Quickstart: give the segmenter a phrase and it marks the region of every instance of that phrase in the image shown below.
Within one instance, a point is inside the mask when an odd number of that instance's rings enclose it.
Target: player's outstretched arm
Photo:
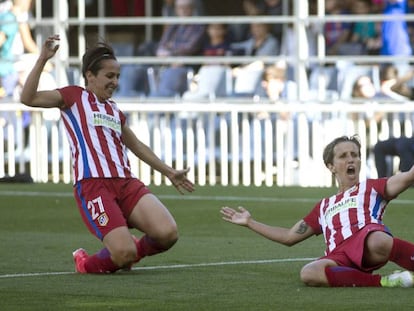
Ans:
[[[187,174],[190,168],[185,169],[181,170],[177,170],[171,167],[166,164],[145,144],[139,140],[132,130],[125,124],[122,128],[122,134],[123,140],[127,148],[128,148],[140,159],[146,163],[154,169],[158,171],[169,178],[178,191],[182,194],[184,193],[183,190],[190,192],[194,191],[194,184],[187,178]]]
[[[306,239],[314,234],[313,230],[302,220],[298,221],[291,229],[280,227],[267,225],[254,220],[251,216],[250,212],[243,207],[239,207],[238,210],[228,207],[222,207],[221,214],[223,219],[228,222],[246,227],[270,240],[277,242],[284,245],[291,246]]]
[[[58,35],[54,35],[47,38],[44,43],[41,50],[40,54],[33,68],[27,77],[21,93],[20,100],[23,104],[33,107],[40,107],[47,108],[60,107],[63,103],[62,98],[58,90],[42,91],[37,91],[41,74],[48,60],[54,56],[59,47],[56,43],[60,40]]]
[[[412,166],[411,169],[405,172],[401,172],[394,175],[389,178],[388,178],[386,186],[386,192],[387,196],[393,198],[397,196],[408,188],[414,184],[414,166]]]

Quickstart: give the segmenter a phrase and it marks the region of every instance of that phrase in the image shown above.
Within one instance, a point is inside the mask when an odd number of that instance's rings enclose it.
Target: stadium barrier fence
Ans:
[[[324,104],[316,102],[291,102],[281,105],[263,101],[252,105],[250,101],[217,99],[213,102],[189,102],[145,101],[134,103],[119,99],[120,107],[127,115],[129,124],[140,139],[151,147],[165,162],[178,168],[191,167],[189,176],[198,185],[290,186],[294,185],[322,187],[332,186],[332,176],[324,166],[322,158],[323,147],[336,136],[359,134],[363,145],[362,152],[362,176],[375,177],[376,173],[372,152],[372,148],[378,140],[382,140],[392,136],[412,136],[414,107],[407,102],[351,104],[340,101]],[[61,123],[57,120],[44,120],[42,109],[32,109],[16,103],[0,104],[0,113],[15,114],[15,121],[0,126],[0,155],[0,177],[29,173],[35,182],[71,183],[71,170],[70,149]],[[147,184],[159,185],[170,182],[159,173],[154,171],[131,154],[130,159],[132,171]],[[23,128],[22,111],[31,111],[32,121],[27,129]],[[380,112],[385,114],[378,124],[371,116]],[[280,112],[288,112],[290,116],[286,121],[278,117]],[[269,116],[262,119],[263,112]]]

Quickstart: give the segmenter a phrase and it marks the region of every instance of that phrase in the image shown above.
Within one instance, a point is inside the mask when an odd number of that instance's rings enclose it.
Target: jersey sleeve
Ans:
[[[388,179],[388,177],[383,177],[385,178],[373,179],[368,179],[369,183],[371,183],[373,189],[374,188],[385,200],[390,201],[396,198],[398,196],[391,197],[387,196],[386,193],[386,186]]]
[[[316,204],[309,214],[304,217],[303,219],[306,223],[308,225],[311,227],[315,234],[315,235],[319,235],[322,233],[322,229],[319,221],[320,213],[319,213],[321,201],[320,202]]]
[[[80,93],[81,93],[83,89],[81,87],[77,86],[67,86],[65,87],[56,89],[60,92],[60,93],[63,99],[64,104],[64,108],[70,108],[80,97]]]

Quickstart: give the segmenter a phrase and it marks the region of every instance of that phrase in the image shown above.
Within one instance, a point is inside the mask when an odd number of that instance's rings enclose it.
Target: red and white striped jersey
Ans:
[[[58,89],[62,96],[66,107],[61,110],[62,119],[65,126],[70,145],[72,157],[73,175],[74,182],[87,178],[108,178],[117,177],[124,178],[133,177],[131,171],[129,161],[127,157],[127,150],[121,138],[121,129],[126,119],[124,114],[120,111],[115,102],[108,100],[104,102],[99,102],[96,95],[79,86],[70,86]]]
[[[388,203],[392,198],[386,198],[385,193],[386,177],[379,179],[369,179],[359,183],[346,191],[321,200],[303,220],[318,234],[323,233],[327,249],[325,254],[328,254],[338,246],[342,242],[351,236],[356,232],[368,224],[382,224],[382,220],[385,209]]]

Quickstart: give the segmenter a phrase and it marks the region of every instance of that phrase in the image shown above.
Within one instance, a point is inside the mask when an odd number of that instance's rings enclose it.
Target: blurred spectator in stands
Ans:
[[[255,56],[274,56],[279,54],[280,47],[277,39],[271,34],[269,24],[259,23],[252,23],[250,26],[250,33],[251,35],[249,39],[239,42],[232,42],[231,47],[232,53],[236,55]]]
[[[175,4],[175,0],[163,0],[163,4],[161,10],[161,16],[164,17],[172,17],[177,16],[176,13]],[[198,16],[203,16],[204,14],[204,6],[202,0],[194,0],[193,2],[194,4],[193,15]],[[167,24],[163,25],[164,32],[166,27],[168,27],[168,23]]]
[[[227,73],[230,67],[228,65],[213,61],[209,61],[208,63],[202,65],[191,82],[190,89],[183,94],[183,99],[196,99],[222,97],[226,95],[229,90],[228,89]],[[231,54],[230,43],[228,37],[228,28],[226,24],[212,23],[206,27],[207,38],[202,49],[202,55],[207,57],[220,56],[226,56]]]
[[[407,25],[410,42],[410,44],[413,51],[414,48],[414,21],[407,21]],[[414,14],[414,0],[408,0],[407,5],[407,13],[410,14]]]
[[[246,16],[255,16],[259,15],[272,16],[283,16],[282,1],[280,0],[243,0],[242,2],[243,10]],[[250,37],[249,28],[249,24],[231,24],[230,27],[230,32],[232,35],[233,41],[237,42],[246,40]],[[283,23],[273,23],[269,25],[269,32],[281,43],[283,32]]]
[[[379,178],[384,177],[390,177],[393,173],[393,159],[388,157],[398,156],[400,161],[399,164],[399,171],[404,172],[408,170],[413,166],[414,162],[414,137],[406,137],[391,137],[383,141],[379,141],[375,144],[374,148],[374,152],[375,164],[377,172]]]
[[[128,97],[135,96],[143,96],[166,97],[181,95],[187,88],[187,72],[193,69],[176,64],[169,66],[152,66],[144,65],[129,64],[121,66],[121,74],[119,87],[115,95]],[[136,50],[137,56],[158,56],[162,57],[173,56],[180,56],[199,55],[204,34],[204,25],[198,25],[180,24],[176,25],[166,24],[163,28],[162,36],[160,41],[150,41],[141,43]],[[203,5],[200,0],[164,0],[161,11],[161,15],[165,17],[170,17],[174,16],[183,17],[198,15],[204,12]],[[123,55],[118,52],[117,55]]]
[[[294,23],[287,23],[283,29],[282,40],[280,46],[280,56],[292,56],[297,55],[298,51],[298,43],[297,32],[294,28]],[[306,50],[306,56],[316,56],[317,46],[317,38],[320,31],[320,26],[313,22],[308,22],[305,28],[306,36],[306,41],[301,43],[301,48],[304,49],[299,52],[302,53]],[[289,2],[289,14],[293,14],[293,2]],[[291,72],[292,64],[288,64],[289,66],[288,68],[289,72],[288,74],[290,78],[294,74]],[[313,12],[314,6],[309,7],[309,14],[314,14],[317,12]],[[310,69],[314,68],[317,65],[313,63],[309,65]]]
[[[383,9],[385,0],[370,0],[371,4],[371,12],[374,14],[381,14]]]
[[[393,156],[399,157],[399,171],[403,172],[408,170],[414,163],[414,138],[403,136],[408,134],[412,137],[412,133],[403,133],[404,135],[400,137],[391,137],[383,141],[378,141],[374,147],[375,164],[378,175],[378,177],[385,177],[390,176],[393,172]],[[398,69],[393,65],[388,64],[383,67],[382,71],[383,79],[387,81],[383,85],[384,92],[391,94],[394,99],[396,94],[402,96],[410,100],[414,100],[414,88],[411,83],[414,76],[414,70],[411,68],[400,76],[398,73]]]
[[[403,83],[399,82],[397,86],[393,88],[397,83],[397,81],[402,81],[400,77],[398,67],[394,64],[383,64],[380,69],[380,92],[387,98],[391,99],[395,101],[406,101],[410,98],[401,93],[407,92],[409,87],[407,81]],[[394,120],[399,120],[401,132],[404,132],[404,123],[406,116],[406,114],[402,112],[391,112],[387,114],[387,119],[389,124],[393,124]],[[390,127],[390,134],[395,135],[393,132],[394,127]],[[407,75],[403,75],[403,80],[410,75],[409,71]]]
[[[233,24],[229,24],[229,33],[230,41],[235,42],[240,42],[249,39],[251,35],[249,27],[251,25],[247,23],[235,24],[231,23]],[[259,15],[258,0],[242,0],[241,5],[244,16],[255,16]]]
[[[341,45],[346,44],[349,39],[351,27],[351,24],[347,22],[334,21],[330,22],[326,22],[324,26],[324,30],[326,50],[326,55],[333,55],[344,54],[347,52],[341,50]],[[325,11],[326,15],[334,15],[349,14],[349,12],[343,10],[341,6],[340,0],[325,0]]]
[[[200,55],[205,34],[205,26],[200,24],[174,24],[168,26],[164,31],[156,51],[156,56],[160,57],[177,56],[185,56]],[[161,97],[167,97],[181,95],[187,90],[188,86],[187,76],[190,68],[181,64],[172,64],[171,66],[160,68],[157,88],[151,91],[150,96]],[[178,17],[188,17],[194,15],[194,0],[175,0],[175,12]]]
[[[176,16],[176,13],[174,4],[174,0],[164,0],[163,3],[161,10],[161,15],[164,17],[171,17]],[[203,1],[201,0],[194,0],[194,6],[193,15],[199,16],[203,16],[205,11],[204,8]]]
[[[268,101],[275,105],[287,105],[290,103],[285,101],[296,99],[297,89],[297,84],[293,81],[289,80],[287,71],[288,67],[286,61],[279,61],[274,64],[268,65],[263,64],[264,68],[260,87],[256,93],[255,99],[263,98],[263,99]],[[266,111],[260,111],[255,113],[255,117],[261,121],[262,139],[262,148],[264,148],[265,140],[269,138],[266,137],[264,121],[269,120],[274,121],[278,120],[285,121],[291,121],[293,124],[294,150],[293,148],[294,158],[297,159],[298,151],[298,124],[297,113],[284,111],[276,113],[270,113]],[[253,149],[254,143],[254,134],[252,131],[251,139],[252,137],[251,145]],[[285,134],[288,127],[285,126],[283,130]],[[295,159],[293,165],[297,165],[296,160]]]
[[[163,33],[156,51],[156,55],[161,57],[170,56],[180,56],[199,55],[201,50],[204,37],[205,26],[200,24],[174,24],[168,26]],[[194,15],[194,0],[175,0],[175,12],[178,17],[189,17]]]
[[[381,29],[381,24],[373,21],[360,20],[352,23],[351,33],[350,44],[358,45],[362,53],[360,54],[378,55],[382,44],[381,35],[380,37]],[[371,4],[370,0],[354,0],[352,7],[352,13],[358,15],[367,15],[372,13]]]
[[[161,15],[164,17],[171,17],[175,16],[174,1],[175,0],[164,0],[163,3],[161,10]]]
[[[16,17],[13,12],[13,3],[9,0],[0,0],[0,85],[1,87],[0,98],[5,98],[5,102],[9,103],[14,101],[14,94],[17,86],[18,76],[14,66],[15,60],[15,56],[13,52],[13,43],[18,33],[18,25]],[[4,127],[8,124],[14,125],[13,129],[16,129],[16,111],[8,111],[6,112],[0,112],[0,127]],[[8,137],[8,133],[5,133],[5,137]],[[14,132],[15,138],[17,132]]]
[[[16,85],[17,85],[17,74],[14,68],[14,62],[15,60],[13,52],[13,43],[15,38],[18,33],[18,25],[16,17],[12,11],[13,5],[12,1],[8,0],[0,0],[0,72],[1,84],[4,89],[6,96],[12,96]]]
[[[250,25],[251,33],[251,38],[241,42],[236,42],[231,44],[231,50],[233,55],[254,56],[275,56],[279,54],[279,43],[275,37],[270,33],[268,24],[257,23],[253,23]],[[233,94],[235,96],[253,96],[259,86],[263,72],[263,65],[261,61],[256,61],[245,65],[240,65],[233,68],[234,85]]]
[[[360,75],[355,81],[353,85],[352,92],[352,98],[358,101],[352,104],[362,104],[377,105],[376,97],[382,97],[379,96],[376,89],[371,77],[367,75]],[[369,112],[351,113],[350,117],[354,123],[355,133],[361,136],[367,137],[369,140],[371,130],[370,129],[370,121],[374,120],[378,128],[384,116],[384,112],[375,112],[367,111]],[[366,129],[365,133],[358,133],[359,125],[358,127],[358,122],[361,118],[365,123]],[[372,144],[370,141],[367,141],[366,150],[367,158],[370,153]]]
[[[145,16],[145,0],[112,0],[111,5],[112,3],[111,9],[113,17],[114,16]]]
[[[15,68],[18,74],[18,84],[15,90],[15,102],[20,101],[20,94],[24,84],[31,69],[35,65],[38,54],[32,53],[26,53],[20,57],[18,61],[15,64]],[[47,90],[51,88],[57,88],[58,86],[53,73],[53,66],[49,61],[44,68],[40,77],[38,90]],[[56,108],[44,110],[42,116],[49,134],[52,123],[58,121],[60,118],[60,110]],[[24,134],[23,147],[27,147],[29,140],[29,126],[31,122],[31,113],[27,111],[23,113],[23,126]],[[30,157],[27,153],[31,150],[25,150],[25,156]]]
[[[280,104],[282,99],[293,99],[295,96],[297,87],[296,83],[292,81],[287,78],[287,65],[285,61],[281,61],[271,65],[264,66],[264,69],[261,83],[261,87],[258,91],[256,95],[263,98],[268,100],[275,104]],[[287,112],[280,112],[278,115],[280,119],[285,120],[289,119],[290,114]],[[259,112],[256,116],[260,119],[264,119],[269,117],[269,114],[266,112]]]
[[[283,13],[282,0],[262,0],[257,3],[258,11],[263,15],[271,16],[275,16],[276,18],[279,16],[283,16]],[[270,26],[270,31],[276,39],[280,42],[282,41],[283,31],[283,23],[272,23]],[[290,4],[294,1],[290,2],[289,0]]]
[[[391,91],[392,91],[411,100],[414,100],[414,86],[413,88],[412,83],[414,76],[414,70],[410,68],[410,70],[405,73],[406,74],[399,75],[391,86]]]
[[[124,25],[125,26],[107,29],[108,35],[112,34],[110,42],[117,56],[124,57],[132,57],[137,54],[140,56],[152,56],[155,52],[155,45],[153,42],[145,43],[136,50],[136,46],[143,38],[145,25],[135,25],[131,27]],[[121,64],[120,73],[119,86],[113,95],[116,97],[142,97],[148,95],[149,91],[147,72],[147,66],[145,65],[127,63]],[[145,16],[145,0],[113,0],[110,2],[111,6],[107,9],[111,16],[132,17],[138,16],[141,17]]]
[[[378,99],[385,99],[389,97],[383,93],[377,91],[371,77],[366,75],[362,75],[357,78],[353,85],[352,94],[352,98],[358,100],[357,104],[364,104],[368,103],[372,104],[376,104]],[[364,115],[364,119],[368,125],[371,119],[374,119],[378,124],[384,116],[384,112],[376,112],[372,114],[368,112],[364,113],[358,114],[360,113],[353,114],[352,119],[357,122],[360,114]]]
[[[12,47],[15,38],[18,32],[18,24],[15,16],[12,11],[13,5],[12,1],[0,0],[0,78],[3,96],[12,99],[13,94],[17,84],[17,73],[14,68],[14,61],[15,61]],[[4,125],[8,122],[12,122],[14,113],[8,113],[6,112],[1,114],[0,121],[0,125]]]
[[[398,67],[393,64],[383,64],[380,70],[381,92],[389,97],[397,100],[408,99],[411,97],[410,91],[411,89],[408,84],[408,82],[411,82],[413,75],[413,71],[412,69],[400,76],[399,72]]]
[[[202,50],[202,55],[207,56],[225,56],[231,54],[230,45],[230,41],[228,35],[228,26],[225,24],[216,23],[212,23],[207,26],[206,32],[207,34],[207,39],[204,43]]]
[[[392,20],[384,20],[382,23],[382,46],[380,52],[381,55],[390,56],[412,56],[412,50],[408,33],[407,22],[401,18],[397,18]],[[396,16],[406,14],[407,4],[407,0],[384,0],[384,5],[383,14],[389,16]],[[408,61],[400,60],[394,62],[398,68],[400,72],[406,72],[408,69]]]
[[[19,89],[20,75],[20,71],[27,70],[32,67],[33,63],[27,61],[29,57],[25,56],[33,55],[36,58],[39,52],[36,42],[33,38],[31,29],[28,22],[31,12],[32,0],[14,0],[12,10],[16,17],[18,24],[19,24],[18,31],[14,39],[12,48],[14,60],[14,66],[18,76],[18,80],[15,85],[13,97],[17,103],[20,99]],[[24,146],[26,146],[28,142],[28,136],[29,126],[31,122],[31,113],[28,111],[21,112],[16,110],[16,114],[22,116],[22,123],[24,131]],[[51,70],[52,67],[48,63],[47,69]]]
[[[381,90],[377,90],[370,76],[362,75],[356,79],[353,86],[352,95],[353,99],[357,100],[356,104],[360,104],[377,105],[382,104],[384,100],[388,100],[392,101],[392,98]],[[375,121],[377,129],[377,133],[381,131],[382,121],[386,116],[384,112],[367,109],[366,112],[357,113],[353,113],[351,117],[355,123],[355,128],[358,128],[357,121],[362,118],[366,124],[366,133],[358,133],[359,135],[363,135],[367,137],[367,157],[369,156],[374,142],[368,141],[371,136],[371,121]]]
[[[17,53],[21,55],[25,53],[29,53],[38,54],[39,52],[37,45],[32,35],[32,31],[28,22],[31,14],[32,4],[32,0],[14,0],[13,11],[16,17],[19,24],[19,31],[14,41],[14,51],[18,51]]]

